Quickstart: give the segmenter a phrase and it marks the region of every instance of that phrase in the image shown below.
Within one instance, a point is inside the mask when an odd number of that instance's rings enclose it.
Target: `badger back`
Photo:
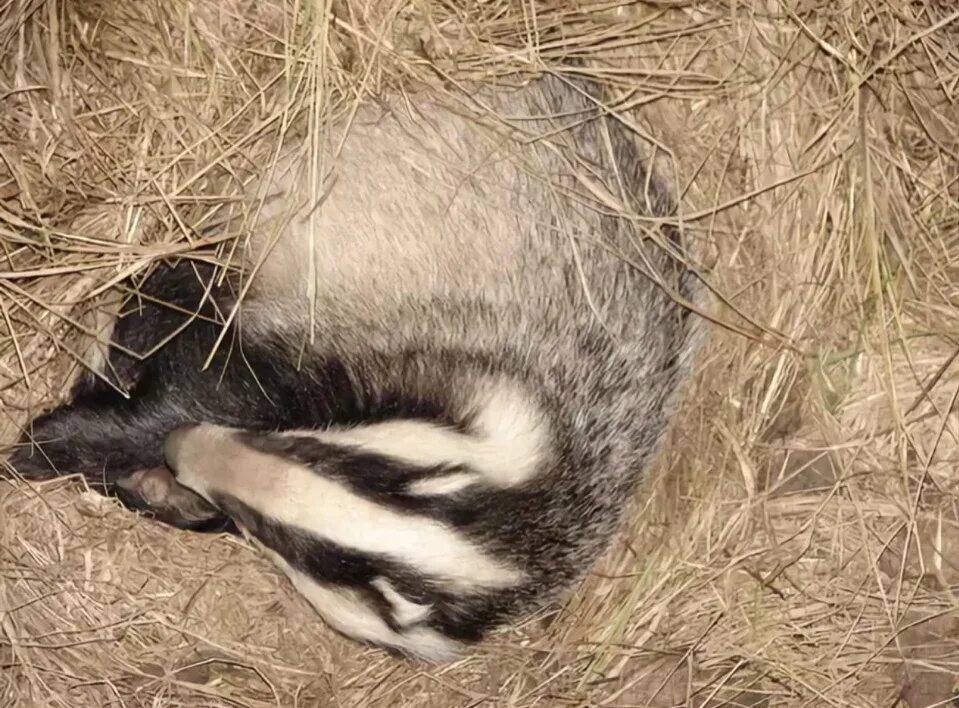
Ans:
[[[319,329],[355,331],[362,322],[375,333],[387,328],[393,337],[417,306],[458,303],[491,307],[500,317],[523,302],[523,322],[506,318],[512,328],[534,321],[595,319],[608,334],[628,339],[638,334],[649,345],[644,318],[656,320],[664,303],[646,277],[651,273],[684,294],[692,286],[687,274],[656,248],[638,247],[649,233],[662,233],[653,217],[666,215],[672,210],[661,185],[645,169],[630,135],[616,120],[603,117],[602,100],[593,84],[546,76],[517,89],[485,88],[472,95],[461,89],[442,94],[427,88],[376,105],[362,104],[350,122],[333,125],[317,167],[320,179],[314,180],[304,159],[281,160],[260,194],[266,198],[245,253],[256,272],[246,317],[251,325],[271,329],[282,324],[302,329],[313,311],[325,313]]]

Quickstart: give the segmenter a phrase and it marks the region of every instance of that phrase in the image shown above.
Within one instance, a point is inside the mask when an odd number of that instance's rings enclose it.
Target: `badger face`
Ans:
[[[178,429],[167,438],[165,449],[169,466],[176,472],[178,482],[193,490],[235,520],[241,529],[259,542],[296,587],[333,627],[355,638],[382,645],[422,659],[439,660],[454,657],[464,641],[480,634],[491,595],[521,587],[527,579],[522,569],[492,553],[459,531],[455,523],[423,507],[420,513],[413,512],[423,492],[411,489],[422,474],[437,474],[437,470],[402,461],[371,449],[323,441],[308,431],[284,434],[256,435],[210,424]],[[408,497],[397,491],[383,496],[378,479],[362,480],[352,474],[359,462],[376,475],[389,475],[392,487],[406,486]],[[470,497],[451,490],[443,493],[451,505],[468,502]],[[383,441],[390,445],[392,433],[384,432]]]
[[[660,440],[698,335],[693,320],[675,300],[695,296],[694,276],[648,237],[651,232],[672,251],[682,247],[678,232],[659,225],[670,209],[655,177],[647,173],[624,126],[597,110],[595,86],[547,77],[518,90],[490,91],[455,99],[424,92],[389,109],[364,107],[345,135],[341,151],[326,156],[337,178],[320,203],[307,198],[295,161],[284,162],[267,183],[252,237],[242,245],[247,267],[217,287],[211,267],[187,261],[158,268],[139,288],[142,294],[116,322],[102,377],[80,381],[69,404],[37,419],[11,462],[25,477],[82,471],[92,483],[168,523],[189,528],[240,528],[260,545],[330,624],[350,636],[430,661],[448,658],[492,629],[550,602],[580,576],[608,543],[631,491]]]

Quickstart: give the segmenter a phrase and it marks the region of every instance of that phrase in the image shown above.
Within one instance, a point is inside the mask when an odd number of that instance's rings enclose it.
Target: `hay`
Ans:
[[[571,10],[563,3],[333,2],[142,0],[135,2],[10,0],[0,12],[0,441],[14,440],[26,418],[61,398],[120,283],[166,255],[225,258],[243,225],[228,217],[262,158],[286,136],[315,134],[327,116],[365,92],[414,78],[503,77],[577,58],[618,92],[615,104],[683,197],[682,225],[702,245],[718,321],[687,401],[619,543],[565,607],[509,630],[453,666],[428,671],[333,636],[256,552],[234,541],[175,532],[128,513],[66,479],[39,486],[0,481],[0,705],[83,706],[119,705],[527,706],[634,705],[847,706],[944,705],[955,692],[959,668],[959,448],[957,335],[959,252],[959,13],[945,0],[608,3]]]

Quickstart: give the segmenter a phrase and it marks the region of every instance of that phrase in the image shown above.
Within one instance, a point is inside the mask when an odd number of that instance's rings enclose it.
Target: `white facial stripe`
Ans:
[[[393,421],[343,430],[333,430],[312,433],[318,438],[330,444],[349,445],[421,467],[458,466],[480,473],[476,479],[498,488],[510,488],[524,483],[535,475],[548,450],[548,425],[544,417],[518,388],[506,383],[500,383],[476,395],[470,407],[476,409],[475,434],[464,434],[432,423],[419,421]],[[413,484],[410,490],[415,494],[440,494],[458,491],[469,484],[463,476],[450,475],[448,484],[441,484],[439,480]]]
[[[398,512],[358,495],[343,485],[289,461],[247,448],[225,429],[204,425],[188,431],[168,443],[168,460],[177,472],[177,481],[209,499],[217,493],[229,494],[258,512],[279,522],[305,530],[343,547],[388,557],[460,590],[480,587],[509,587],[523,579],[523,573],[492,558],[446,525],[429,518]]]
[[[278,554],[269,549],[265,549],[268,556],[290,579],[297,591],[302,594],[329,625],[346,635],[356,639],[394,648],[416,658],[436,662],[451,660],[459,653],[462,645],[427,627],[415,627],[403,632],[397,632],[391,629],[374,610],[363,602],[358,594],[347,589],[320,584],[307,575],[295,569]],[[416,607],[423,607],[402,599],[384,579],[378,578],[373,583],[382,580],[387,588],[404,602]],[[376,586],[383,592],[383,586]]]

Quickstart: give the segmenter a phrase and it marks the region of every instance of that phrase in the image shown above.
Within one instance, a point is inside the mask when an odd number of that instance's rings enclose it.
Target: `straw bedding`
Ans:
[[[0,5],[0,444],[15,441],[27,418],[61,398],[122,289],[158,259],[188,252],[225,260],[243,225],[226,217],[267,153],[288,138],[318,135],[329,116],[360,96],[416,78],[509,80],[514,73],[555,68],[569,58],[611,86],[619,110],[682,199],[681,226],[699,243],[699,266],[713,290],[708,310],[716,323],[663,453],[635,498],[630,524],[584,585],[564,605],[500,634],[455,665],[428,669],[343,640],[325,628],[265,560],[241,541],[177,532],[132,514],[67,478],[40,485],[0,481],[0,705],[23,706],[595,706],[947,706],[959,690],[959,448],[957,335],[959,250],[959,12],[946,0],[600,3],[322,2],[227,0],[10,0]]]

